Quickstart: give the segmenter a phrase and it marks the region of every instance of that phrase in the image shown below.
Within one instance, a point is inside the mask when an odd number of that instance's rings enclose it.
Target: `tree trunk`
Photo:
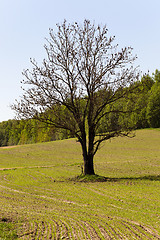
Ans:
[[[89,148],[87,152],[87,146],[86,135],[85,130],[81,132],[84,134],[82,134],[83,136],[82,140],[80,141],[82,148],[83,157],[84,163],[84,169],[83,174],[86,175],[95,175],[93,161],[93,156],[94,158],[93,151],[93,142],[92,140],[92,145],[90,139],[89,140]]]
[[[84,175],[95,175],[93,161],[93,155],[87,155],[85,159],[84,157]]]

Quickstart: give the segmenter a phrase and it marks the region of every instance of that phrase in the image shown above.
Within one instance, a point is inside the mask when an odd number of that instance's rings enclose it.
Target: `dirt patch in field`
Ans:
[[[8,146],[0,147],[0,149],[6,149],[18,147],[19,146],[15,145],[13,146]]]

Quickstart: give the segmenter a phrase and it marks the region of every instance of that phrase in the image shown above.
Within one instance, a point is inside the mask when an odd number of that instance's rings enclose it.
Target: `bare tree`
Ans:
[[[106,26],[96,26],[88,20],[84,20],[84,24],[82,25],[76,23],[70,24],[65,21],[61,24],[57,24],[57,31],[50,29],[50,39],[48,39],[45,48],[47,55],[47,59],[43,60],[43,64],[40,68],[35,60],[30,59],[33,66],[31,71],[27,69],[23,73],[25,78],[22,82],[24,86],[24,94],[19,102],[17,101],[12,107],[17,113],[20,118],[31,118],[40,120],[56,127],[69,130],[73,136],[77,138],[81,145],[82,149],[84,164],[84,174],[95,174],[94,169],[93,159],[102,142],[111,138],[119,136],[128,136],[132,129],[126,124],[122,126],[119,124],[108,125],[105,132],[100,132],[99,129],[102,119],[107,118],[111,114],[118,116],[118,114],[125,116],[126,112],[120,107],[113,107],[119,101],[127,98],[134,88],[134,83],[138,78],[138,74],[136,70],[132,65],[136,57],[132,55],[132,47],[119,49],[118,45],[113,44],[115,37],[108,37],[108,31]]]

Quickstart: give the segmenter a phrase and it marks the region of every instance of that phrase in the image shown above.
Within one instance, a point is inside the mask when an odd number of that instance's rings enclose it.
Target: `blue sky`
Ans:
[[[22,76],[21,72],[25,69],[31,66],[29,61],[30,57],[36,59],[39,63],[46,57],[44,48],[43,47],[46,42],[44,38],[49,36],[49,28],[56,28],[55,24],[63,22],[64,18],[69,22],[77,21],[82,23],[85,18],[93,20],[98,24],[107,24],[109,31],[109,35],[116,35],[116,41],[121,47],[130,46],[134,47],[134,53],[138,55],[137,65],[140,65],[140,69],[144,72],[150,71],[151,73],[160,68],[160,0],[88,0],[55,0],[0,0],[0,122],[3,121],[14,118],[14,113],[9,106],[22,94],[20,82],[22,80]]]

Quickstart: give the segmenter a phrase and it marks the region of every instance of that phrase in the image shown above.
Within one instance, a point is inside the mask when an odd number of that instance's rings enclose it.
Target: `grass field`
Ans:
[[[0,239],[37,239],[75,239],[73,240],[98,239],[160,239],[160,129],[148,130],[137,130],[135,138],[130,139],[126,138],[117,138],[105,143],[95,157],[95,168],[96,174],[107,177],[105,181],[85,181],[76,178],[81,172],[82,157],[79,143],[72,139],[39,144],[18,146],[9,148],[0,148]]]

